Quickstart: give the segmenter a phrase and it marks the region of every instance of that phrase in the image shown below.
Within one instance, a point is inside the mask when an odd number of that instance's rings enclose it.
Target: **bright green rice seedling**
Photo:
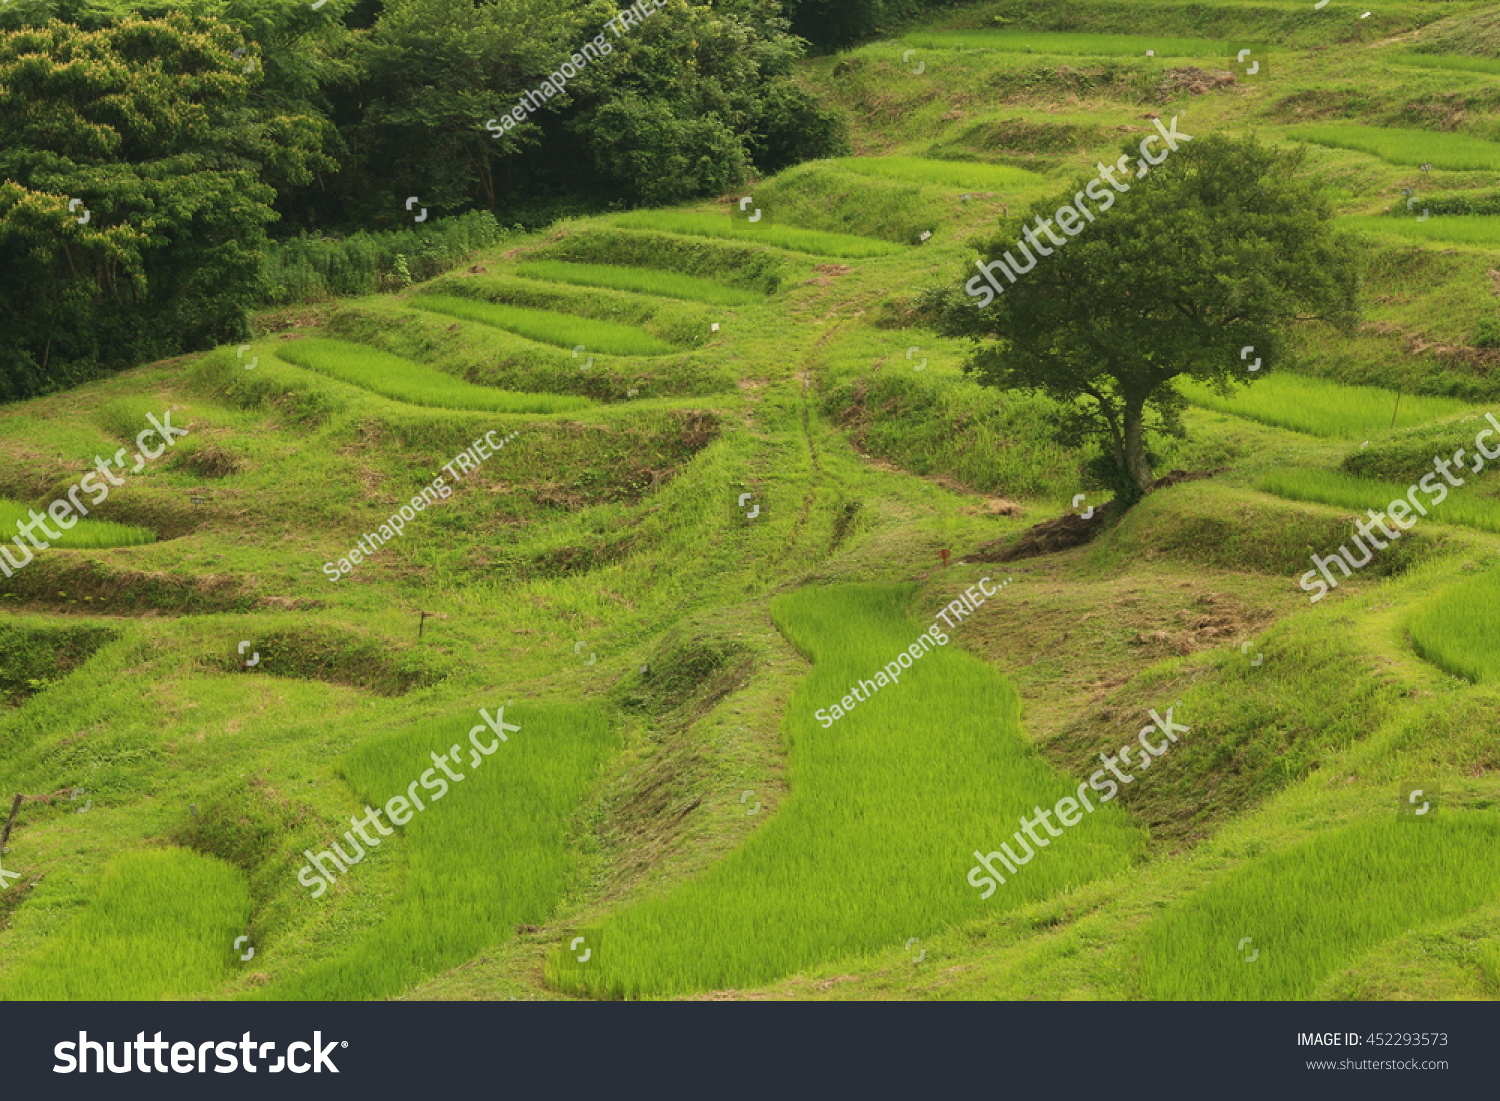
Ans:
[[[620,216],[614,224],[627,228],[742,241],[753,241],[813,255],[852,258],[869,258],[901,253],[904,246],[872,238],[800,228],[773,223],[753,224],[736,222],[724,214],[641,211]]]
[[[1261,491],[1287,498],[1361,510],[1375,509],[1382,512],[1391,501],[1407,496],[1409,486],[1387,481],[1361,478],[1337,472],[1302,468],[1285,468],[1271,471],[1262,478],[1258,487]],[[1419,491],[1417,498],[1428,509],[1430,521],[1459,525],[1492,532],[1500,532],[1500,504],[1490,499],[1463,492],[1462,488],[1449,487],[1449,494],[1438,503],[1432,503],[1432,497]],[[1443,479],[1438,475],[1436,484],[1443,485]]]
[[[251,908],[249,890],[242,874],[228,863],[194,852],[171,847],[123,853],[111,862],[87,907],[39,950],[0,979],[0,1000],[151,1000],[187,998],[223,983],[238,957],[233,950],[234,939],[246,933]]]
[[[316,371],[392,399],[428,407],[510,413],[545,413],[564,412],[589,406],[589,400],[578,397],[501,391],[479,386],[402,357],[357,344],[332,339],[314,338],[284,344],[275,349],[278,357],[294,365]]]
[[[38,538],[48,542],[55,547],[73,549],[97,549],[146,544],[156,541],[156,534],[145,527],[97,520],[79,519],[71,529],[63,530],[60,525],[48,519],[48,525],[62,536],[57,540],[50,540],[37,528]],[[30,511],[27,506],[0,498],[0,541],[16,538],[17,525],[30,520]],[[17,559],[25,558],[23,553],[13,549],[11,553]],[[81,494],[79,498],[87,504],[88,494]],[[45,514],[45,507],[38,507],[37,511]],[[35,553],[35,549],[27,545],[27,549]]]
[[[814,716],[905,652],[923,630],[903,614],[910,586],[847,585],[805,588],[774,600],[771,613],[780,629],[815,662],[811,672],[790,697],[785,719],[790,795],[750,840],[698,878],[630,908],[597,929],[598,958],[585,969],[569,967],[561,954],[549,964],[549,977],[563,988],[607,996],[668,995],[697,990],[756,985],[812,965],[892,946],[960,921],[1010,909],[1127,867],[1143,850],[1143,836],[1114,806],[1097,806],[985,900],[965,879],[977,849],[988,854],[1016,830],[1018,816],[1076,791],[1078,780],[1055,772],[1019,732],[1019,698],[1010,684],[954,643],[934,648],[827,728]],[[730,792],[724,814],[745,813]],[[989,599],[1011,599],[1009,588]]]
[[[1079,33],[1056,33],[978,30],[974,31],[927,32],[907,34],[904,40],[913,46],[931,48],[985,49],[1012,52],[1090,56],[1122,56],[1143,57],[1152,49],[1156,57],[1209,56],[1217,57],[1224,53],[1224,44],[1218,41],[1188,38]]]
[[[519,265],[517,274],[529,278],[582,286],[601,287],[728,306],[746,305],[763,300],[764,296],[709,280],[657,269],[598,264],[584,264],[555,261],[535,261]]]
[[[375,851],[344,873],[354,891],[374,861],[400,861],[402,887],[379,921],[335,959],[308,969],[286,984],[256,995],[274,999],[353,1000],[387,997],[432,974],[467,960],[479,949],[511,938],[518,923],[543,924],[577,870],[569,851],[570,825],[579,803],[617,741],[604,714],[592,706],[506,706],[504,722],[520,726],[489,756],[473,766],[468,731],[479,719],[477,712],[420,726],[355,750],[342,771],[364,805],[383,806],[434,766],[430,753],[446,754],[454,743],[462,747],[453,771],[462,776],[438,799],[419,786],[427,806]],[[299,886],[300,906],[333,905],[328,895],[316,901]],[[479,742],[494,744],[488,726]]]
[[[1396,165],[1415,166],[1430,162],[1437,168],[1453,170],[1500,170],[1500,144],[1463,134],[1411,129],[1387,128],[1346,124],[1329,124],[1296,128],[1288,133],[1295,140],[1371,154]]]
[[[1500,861],[1488,857],[1500,842],[1500,823],[1491,815],[1444,811],[1429,819],[1399,817],[1397,791],[1390,791],[1389,818],[1358,824],[1247,866],[1188,899],[1151,923],[1144,935],[1139,957],[1145,997],[1164,1000],[1273,1000],[1309,998],[1323,980],[1384,941],[1490,901],[1500,892]],[[1257,949],[1260,955],[1250,964],[1246,958]]]
[[[1421,606],[1408,620],[1408,633],[1416,652],[1445,671],[1476,683],[1500,683],[1500,623],[1494,611],[1500,603],[1500,573],[1491,572],[1451,586]]]
[[[1394,392],[1374,387],[1352,386],[1317,378],[1278,372],[1232,392],[1227,398],[1219,395],[1208,386],[1181,379],[1178,384],[1181,391],[1194,405],[1315,436],[1342,438],[1361,438],[1373,432],[1412,426],[1461,412],[1469,406],[1454,399],[1422,396],[1398,395]]]
[[[1412,240],[1464,244],[1490,248],[1500,247],[1500,215],[1435,215],[1419,222],[1416,217],[1388,216],[1356,216],[1352,215],[1339,218],[1340,225],[1351,230]]]
[[[1023,169],[1001,165],[902,156],[878,157],[846,157],[834,159],[830,163],[844,170],[868,176],[895,178],[919,183],[975,191],[989,190],[1010,191],[1032,187],[1046,182],[1043,177]]]
[[[635,356],[665,355],[681,349],[633,326],[538,309],[485,302],[468,298],[427,295],[413,299],[411,304],[415,307],[503,329],[534,341],[569,348],[585,345],[589,351],[610,355]]]

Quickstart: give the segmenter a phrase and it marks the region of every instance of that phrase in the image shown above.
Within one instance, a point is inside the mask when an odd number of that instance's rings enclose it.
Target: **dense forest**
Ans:
[[[915,11],[913,1],[648,0],[624,12],[611,0],[195,0],[179,4],[12,0],[0,14],[0,399],[43,393],[112,369],[240,338],[254,305],[298,300],[307,293],[378,289],[383,279],[424,277],[513,227],[533,228],[569,214],[670,203],[728,191],[797,162],[846,152],[845,123],[792,75],[799,57],[857,42]]]

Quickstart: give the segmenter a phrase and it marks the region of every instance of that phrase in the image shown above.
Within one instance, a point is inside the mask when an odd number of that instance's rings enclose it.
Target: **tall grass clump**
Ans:
[[[591,352],[613,355],[655,356],[680,351],[677,347],[634,326],[545,310],[441,295],[424,295],[413,299],[411,305],[417,308],[503,329],[534,341],[567,348],[583,345]]]
[[[382,232],[360,232],[338,239],[305,235],[267,244],[262,251],[262,304],[285,305],[328,297],[364,295],[400,289],[439,274],[465,261],[474,253],[503,239],[506,234],[489,211],[475,211],[425,224]]]
[[[51,1000],[147,1000],[180,999],[207,992],[224,981],[235,961],[233,940],[246,932],[252,906],[245,877],[234,867],[217,859],[181,848],[158,848],[124,853],[111,860],[95,893],[82,912],[39,949],[0,978],[0,1001]]]
[[[1500,892],[1500,860],[1486,858],[1500,843],[1500,823],[1490,816],[1448,811],[1426,820],[1398,817],[1393,791],[1388,818],[1357,824],[1241,868],[1152,921],[1143,936],[1138,960],[1144,997],[1162,1000],[1285,1000],[1309,998],[1325,979],[1384,941],[1490,901]],[[1237,946],[1246,936],[1260,953],[1251,966]]]
[[[1205,39],[1091,33],[961,30],[907,33],[902,40],[913,46],[942,49],[983,49],[1010,52],[1090,56],[1144,57],[1149,49],[1158,57],[1220,57],[1224,52],[1223,42]]]
[[[49,525],[62,536],[56,540],[46,539],[52,547],[68,549],[95,549],[139,545],[155,542],[156,534],[149,529],[135,525],[79,518],[73,527],[65,530],[53,521],[48,521]],[[0,498],[0,540],[13,539],[19,524],[30,521],[30,511],[28,506]],[[24,557],[23,552],[12,551],[18,557]]]
[[[584,286],[614,289],[728,306],[748,305],[764,299],[764,295],[705,279],[663,270],[602,264],[584,264],[555,261],[533,261],[518,265],[517,274],[527,278]]]
[[[911,586],[844,585],[806,588],[775,598],[770,609],[777,625],[815,664],[788,701],[784,726],[789,795],[747,843],[697,878],[621,912],[598,929],[598,962],[582,970],[549,963],[548,978],[565,989],[613,998],[757,985],[810,966],[894,946],[957,922],[1023,905],[1123,868],[1143,852],[1143,836],[1116,807],[1099,806],[986,900],[965,879],[977,849],[987,854],[1016,829],[1018,816],[1076,790],[1078,780],[1054,772],[1020,732],[1018,693],[988,666],[952,643],[934,649],[827,728],[814,713],[840,701],[862,679],[870,682],[924,630],[903,614]]]
[[[832,388],[822,406],[826,415],[843,423],[860,450],[887,459],[920,476],[946,475],[982,492],[1017,496],[1060,497],[1072,492],[1085,454],[1056,442],[1054,422],[1055,402],[1042,395],[1002,392],[961,379],[941,380],[930,374],[883,372]]]
[[[1350,124],[1327,124],[1294,128],[1287,135],[1294,140],[1370,154],[1397,165],[1416,166],[1429,162],[1439,169],[1500,171],[1500,144],[1461,133],[1445,133],[1426,130],[1378,127]]]
[[[366,865],[389,859],[399,861],[401,888],[373,926],[356,935],[342,953],[256,995],[271,999],[354,1000],[390,997],[426,977],[469,959],[478,950],[510,939],[518,924],[543,924],[579,870],[570,849],[572,817],[617,740],[603,711],[585,705],[505,706],[504,721],[520,727],[476,766],[468,732],[478,713],[417,725],[399,734],[355,749],[341,771],[363,805],[383,806],[434,767],[431,753],[448,754],[451,745],[461,746],[453,771],[461,776],[439,800],[419,786],[427,806],[379,848],[345,872],[348,889],[360,890],[360,877],[376,870]],[[488,726],[478,742],[495,743]],[[332,905],[326,897],[309,905]]]
[[[972,162],[896,156],[844,157],[829,162],[844,170],[867,176],[895,178],[923,184],[973,190],[1013,191],[1033,187],[1046,181],[1036,173],[1015,167]]]
[[[620,216],[614,221],[619,227],[743,241],[752,241],[813,255],[849,258],[870,258],[901,253],[905,246],[872,238],[769,223],[763,224],[742,223],[731,219],[728,215],[656,211],[639,211]]]
[[[592,404],[586,399],[573,396],[522,393],[496,390],[472,384],[419,363],[362,345],[324,338],[312,338],[278,345],[276,355],[291,364],[321,373],[389,398],[427,407],[507,413],[551,413],[575,410]]]
[[[1282,468],[1270,471],[1262,477],[1257,487],[1263,492],[1286,498],[1354,509],[1383,511],[1391,501],[1406,497],[1410,484],[1362,478],[1332,471],[1301,468]],[[1432,503],[1432,497],[1420,491],[1417,498],[1428,509],[1428,521],[1458,525],[1491,532],[1500,532],[1500,502],[1466,493],[1450,486],[1448,494],[1440,503]],[[1443,478],[1437,477],[1437,485],[1444,485]]]
[[[1342,438],[1362,437],[1373,432],[1406,427],[1449,416],[1469,408],[1465,403],[1449,398],[1407,395],[1375,387],[1348,385],[1320,378],[1277,372],[1223,397],[1209,386],[1181,379],[1178,387],[1191,403],[1208,409],[1315,436]]]
[[[1475,683],[1494,683],[1500,680],[1500,624],[1494,611],[1500,602],[1500,573],[1491,572],[1450,586],[1420,606],[1408,619],[1407,628],[1413,647],[1420,656],[1447,672]]]

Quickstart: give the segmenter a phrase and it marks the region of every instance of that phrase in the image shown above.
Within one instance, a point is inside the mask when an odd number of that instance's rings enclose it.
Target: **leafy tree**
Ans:
[[[784,0],[794,33],[806,39],[820,52],[830,52],[849,47],[892,30],[897,24],[917,16],[923,9],[941,6],[946,0]]]
[[[285,179],[305,178],[316,160],[303,119],[247,108],[247,78],[231,54],[239,43],[228,26],[175,13],[160,22],[129,19],[93,32],[60,22],[0,35],[0,229],[0,394],[14,398],[74,380],[99,367],[126,365],[233,338],[244,330],[244,311],[255,294],[263,225],[272,219],[273,189],[258,178],[271,167]]]
[[[774,171],[799,159],[843,151],[842,122],[796,82],[793,68],[806,45],[792,35],[776,0],[718,0],[714,5],[676,0],[618,36],[605,26],[620,10],[611,0],[592,0],[560,6],[551,0],[390,0],[379,19],[357,47],[359,117],[345,128],[359,162],[354,176],[364,222],[377,222],[414,192],[435,209],[461,209],[471,203],[502,211],[506,221],[525,208],[561,209],[675,202],[737,188],[753,170]],[[588,42],[601,36],[608,54],[589,61],[515,127],[488,129]]]
[[[1180,415],[1184,402],[1171,380],[1185,376],[1224,390],[1264,375],[1247,370],[1252,356],[1274,366],[1281,358],[1286,330],[1293,322],[1323,321],[1347,333],[1357,321],[1357,249],[1350,237],[1332,229],[1333,210],[1303,171],[1303,154],[1224,136],[1201,136],[1183,144],[1143,178],[1116,166],[1126,193],[1089,180],[1037,204],[981,248],[985,265],[1009,252],[1019,261],[1030,255],[1035,264],[1012,282],[996,275],[1002,293],[988,294],[983,276],[969,281],[965,293],[944,290],[927,299],[943,333],[974,338],[978,346],[965,367],[982,385],[1044,392],[1060,403],[1059,436],[1072,445],[1092,436],[1100,441],[1112,485],[1127,504],[1148,491],[1153,479],[1147,432],[1181,435]],[[1113,208],[1085,200],[1094,219],[1054,216],[1086,192],[1092,199],[1115,194]],[[1041,218],[1053,218],[1069,235],[1053,230],[1065,245],[1048,245]],[[1020,247],[1024,226],[1049,252]]]

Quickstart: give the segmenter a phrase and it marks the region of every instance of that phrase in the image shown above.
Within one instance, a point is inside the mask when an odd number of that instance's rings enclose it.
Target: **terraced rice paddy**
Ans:
[[[114,858],[82,911],[32,955],[0,977],[0,1000],[147,1000],[188,998],[222,984],[235,961],[234,940],[247,932],[251,898],[243,874],[223,861],[183,849],[159,848],[125,853]]]
[[[1475,683],[1500,683],[1500,619],[1495,612],[1500,603],[1500,574],[1490,572],[1454,584],[1417,608],[1407,622],[1408,634],[1416,653],[1447,672]]]
[[[1468,56],[1414,53],[1397,54],[1392,60],[1397,64],[1410,67],[1462,72],[1468,72],[1492,75],[1500,75],[1500,59]]]
[[[1345,124],[1295,127],[1288,135],[1293,140],[1368,153],[1394,164],[1414,167],[1428,162],[1438,169],[1500,171],[1500,144],[1466,134]]]
[[[1469,408],[1465,403],[1452,399],[1416,395],[1400,395],[1380,388],[1348,385],[1314,377],[1274,373],[1222,396],[1203,384],[1179,380],[1179,389],[1194,405],[1315,436],[1349,439],[1361,438],[1394,428],[1410,427],[1464,411]]]
[[[481,387],[407,359],[365,346],[327,338],[312,338],[284,344],[275,349],[280,360],[327,375],[391,399],[428,407],[506,413],[548,413],[575,410],[591,404],[587,399],[572,396],[516,393]]]
[[[632,326],[548,311],[450,296],[424,295],[411,300],[413,307],[503,329],[534,341],[566,348],[585,346],[592,352],[620,356],[651,356],[668,354],[682,349]]]
[[[1398,237],[1409,240],[1449,243],[1488,248],[1500,247],[1500,215],[1435,215],[1420,221],[1414,216],[1351,216],[1340,218],[1341,225],[1360,232]]]
[[[500,744],[487,725],[476,740],[481,747],[499,745],[485,758],[472,749],[468,731],[480,719],[476,711],[459,719],[417,724],[395,736],[357,748],[342,772],[367,805],[383,807],[429,771],[441,781],[430,754],[448,754],[452,744],[460,747],[450,766],[462,780],[448,781],[446,793],[418,786],[427,808],[413,816],[387,844],[347,870],[344,880],[371,876],[376,861],[400,861],[402,888],[389,907],[336,958],[313,966],[285,985],[266,988],[256,997],[343,1000],[379,998],[397,992],[426,975],[461,962],[481,948],[510,939],[518,923],[544,923],[579,867],[570,853],[572,815],[617,741],[601,711],[584,705],[505,707],[504,722],[521,727]],[[346,853],[353,853],[348,839],[339,838]]]
[[[1142,938],[1139,967],[1142,997],[1167,1000],[1206,999],[1244,1000],[1313,998],[1320,983],[1384,940],[1492,900],[1500,889],[1500,861],[1477,858],[1477,854],[1494,852],[1500,840],[1500,824],[1492,816],[1449,810],[1427,819],[1399,816],[1398,792],[1391,789],[1388,817],[1355,825],[1251,864],[1192,896],[1152,922]]]
[[[853,258],[872,258],[905,252],[904,246],[872,238],[780,225],[773,222],[758,224],[740,223],[725,215],[675,212],[645,211],[623,215],[614,221],[620,227],[742,241],[752,241],[818,256]]]
[[[523,277],[580,286],[600,287],[727,306],[747,305],[764,300],[765,296],[710,280],[658,269],[599,264],[585,264],[555,261],[532,261],[518,265],[516,273]]]
[[[142,526],[88,519],[79,519],[74,515],[75,523],[73,527],[65,530],[53,520],[47,522],[62,537],[52,541],[38,530],[38,538],[45,539],[52,547],[78,549],[97,549],[146,544],[156,541],[155,533]],[[28,506],[11,501],[0,499],[0,539],[14,539],[18,524],[29,522],[31,510]],[[17,559],[24,558],[24,553],[13,548],[11,552]],[[87,504],[90,496],[85,492],[80,498]],[[45,507],[39,507],[36,511],[45,512]]]
[[[828,162],[843,170],[869,176],[907,180],[913,182],[973,191],[995,190],[1007,192],[1036,186],[1044,182],[1044,178],[1028,170],[1002,165],[897,156],[845,157]]]
[[[1225,52],[1224,43],[1207,39],[1130,35],[1084,33],[975,30],[977,31],[914,32],[903,37],[912,46],[939,49],[979,49],[1056,55],[1144,57],[1149,49],[1157,57],[1218,57]]]
[[[1361,478],[1333,471],[1294,467],[1270,471],[1262,477],[1257,487],[1262,491],[1290,499],[1363,510],[1371,509],[1382,510],[1392,501],[1406,496],[1409,484]],[[1500,502],[1465,492],[1462,487],[1448,487],[1448,495],[1436,503],[1425,492],[1417,497],[1429,511],[1429,521],[1464,526],[1483,531],[1500,532]],[[1438,476],[1435,485],[1442,486],[1444,481]]]
[[[597,933],[597,967],[548,966],[553,981],[566,989],[613,997],[668,994],[760,983],[807,966],[894,945],[966,919],[1005,910],[1128,867],[1143,850],[1144,838],[1113,806],[1101,806],[1036,856],[986,901],[965,879],[976,849],[990,853],[1017,828],[1017,817],[1075,791],[1078,780],[1054,772],[1019,732],[1017,693],[991,669],[952,644],[934,649],[844,717],[827,727],[814,716],[908,649],[922,629],[903,614],[910,586],[847,585],[799,590],[774,600],[771,612],[780,628],[815,664],[788,702],[785,724],[789,796],[751,839],[699,877],[662,896],[649,898],[604,923]],[[1016,588],[1007,586],[993,600],[1012,599]]]

